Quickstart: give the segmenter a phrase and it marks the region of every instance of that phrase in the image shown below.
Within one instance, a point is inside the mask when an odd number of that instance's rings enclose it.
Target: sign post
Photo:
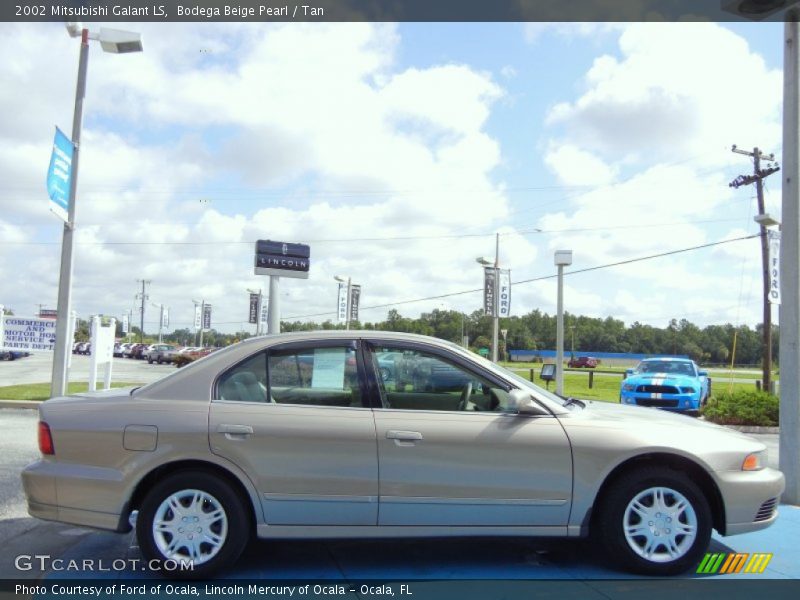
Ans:
[[[101,316],[93,316],[91,326],[91,343],[90,366],[88,387],[89,391],[96,391],[96,382],[99,365],[105,364],[104,383],[104,389],[108,390],[111,386],[111,378],[113,358],[113,351],[116,326],[116,320],[112,318],[108,326],[102,326]]]

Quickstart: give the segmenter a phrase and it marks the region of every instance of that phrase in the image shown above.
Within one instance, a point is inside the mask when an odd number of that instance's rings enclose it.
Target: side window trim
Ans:
[[[365,358],[364,362],[368,367],[369,377],[370,399],[375,408],[386,408],[378,379],[379,375],[375,368],[374,359],[377,347],[383,346],[392,348],[422,352],[448,363],[452,364],[475,376],[486,380],[507,392],[514,387],[504,380],[500,379],[492,373],[464,360],[460,356],[446,352],[437,347],[413,341],[371,338],[363,338]]]
[[[370,355],[374,355],[376,346],[395,346],[427,353],[447,362],[451,362],[463,369],[487,380],[506,391],[510,391],[514,387],[504,380],[499,378],[492,372],[485,370],[479,365],[467,362],[457,355],[448,353],[437,347],[413,341],[401,341],[389,339],[371,338],[364,338],[365,345],[369,346],[368,351]],[[375,371],[371,360],[365,360],[369,365],[370,369],[369,374],[370,378],[376,386],[376,390],[379,390],[377,379],[378,375]]]
[[[247,356],[233,364],[217,375],[212,384],[212,402],[240,402],[250,404],[256,404],[243,400],[225,400],[220,397],[219,385],[222,378],[245,363],[251,360],[260,353],[263,356],[265,364],[265,375],[267,379],[267,399],[269,400],[270,396],[269,387],[268,356],[268,349],[262,349]]]
[[[271,374],[269,368],[269,360],[271,353],[288,352],[313,348],[329,348],[342,347],[353,350],[356,361],[356,371],[359,391],[362,399],[362,406],[338,407],[327,407],[331,408],[341,408],[351,410],[371,410],[373,406],[372,398],[368,391],[367,380],[365,368],[364,344],[360,338],[354,338],[308,340],[287,342],[268,347],[264,350],[267,367],[267,390],[271,397]]]

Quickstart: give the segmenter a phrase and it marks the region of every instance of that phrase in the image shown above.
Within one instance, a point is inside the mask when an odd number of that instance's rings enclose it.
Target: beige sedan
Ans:
[[[714,529],[724,536],[754,531],[773,524],[785,480],[781,472],[765,467],[765,446],[745,435],[684,416],[644,408],[560,398],[451,343],[416,335],[371,331],[300,332],[252,339],[215,353],[144,387],[52,399],[40,407],[39,442],[43,457],[22,473],[31,516],[123,532],[135,523],[140,548],[148,560],[190,565],[182,574],[199,578],[235,561],[252,535],[264,538],[475,536],[594,536],[622,568],[650,574],[672,574],[697,566]],[[380,370],[391,362],[390,377]]]

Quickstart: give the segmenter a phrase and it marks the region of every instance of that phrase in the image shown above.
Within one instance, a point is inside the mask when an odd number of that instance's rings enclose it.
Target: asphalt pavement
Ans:
[[[0,361],[0,386],[49,382],[51,377],[53,353],[33,353],[29,356],[17,359],[13,361]],[[115,358],[112,363],[112,381],[121,381],[135,383],[148,383],[156,380],[177,369],[173,364],[148,364],[146,360],[141,360],[122,358]],[[70,381],[87,382],[89,377],[90,361],[90,356],[71,354]],[[98,381],[102,382],[103,366],[98,372]]]

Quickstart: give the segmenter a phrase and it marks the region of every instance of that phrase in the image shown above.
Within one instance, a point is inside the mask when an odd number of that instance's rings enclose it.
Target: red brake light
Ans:
[[[38,444],[40,452],[45,455],[54,455],[54,447],[50,429],[47,423],[40,421],[38,425]]]

